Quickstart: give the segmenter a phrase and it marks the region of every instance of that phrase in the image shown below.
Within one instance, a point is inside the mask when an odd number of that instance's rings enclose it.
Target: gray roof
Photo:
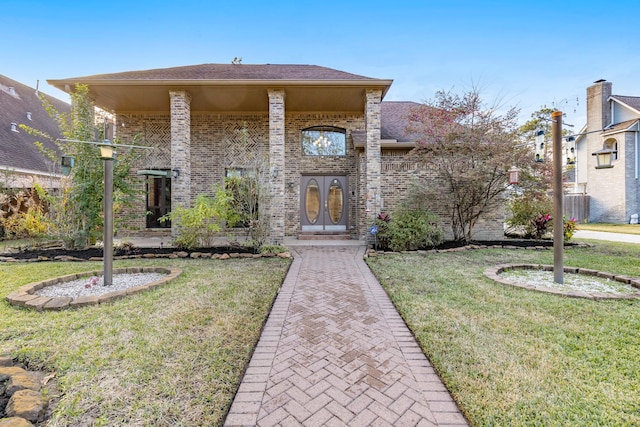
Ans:
[[[610,97],[621,102],[639,111],[640,111],[640,97],[632,96],[613,95]]]
[[[415,142],[415,138],[408,134],[406,131],[409,121],[408,117],[411,111],[423,104],[407,101],[385,101],[381,103],[381,139],[394,139],[400,142]]]
[[[340,80],[344,81],[371,80],[375,79],[315,65],[273,64],[202,64],[196,65],[105,74],[102,74],[76,78],[87,82],[105,80],[137,80],[142,81],[165,80],[260,80],[324,80],[331,81]]]
[[[0,74],[0,166],[19,169],[24,169],[43,172],[51,172],[47,161],[35,145],[34,141],[40,141],[48,149],[57,149],[56,145],[47,139],[33,136],[18,127],[21,123],[55,137],[61,137],[56,120],[50,117],[36,94],[34,89]],[[59,112],[70,112],[69,104],[53,97],[44,95]],[[12,131],[12,123],[16,123],[18,132]],[[27,113],[31,113],[29,119]]]

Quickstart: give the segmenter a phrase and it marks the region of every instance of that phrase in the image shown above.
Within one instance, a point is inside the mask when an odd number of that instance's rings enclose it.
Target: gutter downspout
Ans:
[[[634,149],[636,150],[636,179],[638,179],[638,169],[640,161],[640,153],[638,153],[638,132],[636,129],[636,137]]]

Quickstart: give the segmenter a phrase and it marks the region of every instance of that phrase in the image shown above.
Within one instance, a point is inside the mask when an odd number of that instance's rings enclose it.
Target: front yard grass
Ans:
[[[16,356],[31,368],[55,371],[61,395],[48,426],[212,426],[221,425],[289,264],[288,260],[277,258],[209,260],[137,260],[115,261],[114,268],[137,265],[181,268],[184,272],[179,278],[161,287],[103,305],[53,312],[41,312],[10,306],[5,299],[6,295],[25,284],[70,273],[99,269],[102,263],[0,263],[0,352]]]
[[[509,287],[493,282],[483,275],[484,268],[495,264],[517,262],[553,264],[553,251],[484,249],[447,253],[385,255],[367,259],[368,263],[384,287],[473,426],[640,426],[640,301],[596,301],[569,298]],[[597,242],[591,247],[577,247],[565,250],[564,264],[639,277],[638,245]]]

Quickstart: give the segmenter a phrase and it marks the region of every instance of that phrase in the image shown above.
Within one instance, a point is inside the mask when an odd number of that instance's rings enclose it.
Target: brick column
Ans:
[[[382,90],[367,89],[366,92],[365,118],[366,134],[366,147],[365,151],[366,159],[365,181],[366,213],[366,219],[369,224],[375,217],[375,215],[380,209],[382,197],[381,190],[381,148],[380,144],[381,134],[381,106]]]
[[[285,94],[284,90],[268,90],[269,102],[269,182],[270,210],[269,215],[270,221],[270,239],[271,243],[282,243],[284,239],[285,219],[285,169]]]
[[[191,97],[189,93],[185,91],[170,91],[171,125],[171,165],[172,171],[179,171],[179,176],[171,179],[171,203],[172,209],[179,206],[190,207],[191,185],[191,167],[190,146],[191,140],[190,107]],[[176,234],[176,229],[172,226],[172,235]]]

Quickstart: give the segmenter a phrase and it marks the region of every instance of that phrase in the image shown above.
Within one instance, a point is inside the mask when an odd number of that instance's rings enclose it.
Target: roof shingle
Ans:
[[[640,111],[640,97],[632,96],[612,95],[611,97],[639,111]]]
[[[275,64],[201,64],[196,65],[157,69],[142,70],[107,74],[102,74],[75,78],[88,82],[102,80],[137,80],[141,81],[150,80],[271,80],[326,80],[330,81],[341,80],[353,81],[362,80],[377,80],[372,78],[353,74],[329,68],[313,65]]]
[[[23,169],[44,172],[50,172],[50,166],[34,142],[38,141],[42,142],[45,148],[57,151],[56,145],[50,140],[34,136],[19,128],[20,123],[55,137],[60,137],[60,132],[55,120],[49,116],[34,89],[0,74],[0,166],[18,169]],[[48,95],[44,95],[59,112],[70,112],[69,104]],[[12,123],[16,123],[18,132],[12,130]],[[30,119],[26,113],[30,113]]]

